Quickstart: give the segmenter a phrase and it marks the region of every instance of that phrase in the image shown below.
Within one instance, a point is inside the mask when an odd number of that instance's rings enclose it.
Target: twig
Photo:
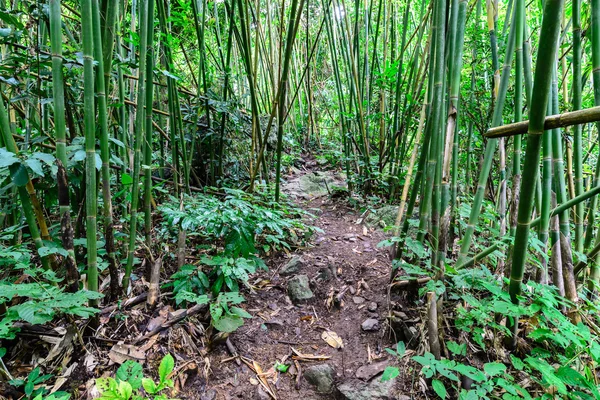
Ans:
[[[239,355],[235,347],[231,341],[229,337],[226,340],[226,345],[230,353],[234,358],[238,366],[241,365],[241,362],[239,358]]]
[[[164,330],[168,329],[179,322],[188,317],[198,314],[203,311],[207,309],[207,304],[196,304],[196,305],[186,310],[182,313],[174,318],[154,328],[150,331],[144,335],[134,340],[132,343],[136,344],[147,339]]]

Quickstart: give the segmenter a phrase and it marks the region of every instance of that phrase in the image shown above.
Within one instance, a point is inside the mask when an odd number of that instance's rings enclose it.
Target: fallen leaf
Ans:
[[[92,353],[87,353],[86,357],[84,359],[84,366],[85,366],[88,373],[92,373],[97,365],[98,363],[95,357]]]
[[[327,330],[328,331],[323,331],[321,338],[328,344],[332,347],[337,349],[345,347],[342,340],[336,332]]]
[[[109,353],[109,357],[111,361],[115,363],[120,364],[128,360],[132,360],[137,361],[143,363],[145,360],[145,353],[137,347],[133,345],[127,345],[122,343],[114,344]]]

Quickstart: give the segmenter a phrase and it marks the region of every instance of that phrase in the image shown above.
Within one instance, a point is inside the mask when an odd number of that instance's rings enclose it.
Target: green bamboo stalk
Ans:
[[[286,107],[286,98],[290,63],[294,42],[297,32],[299,22],[301,15],[301,11],[296,15],[297,11],[303,9],[304,0],[300,0],[300,4],[298,6],[298,0],[292,0],[288,24],[282,72],[279,85],[280,85],[278,104],[278,126],[277,139],[275,195],[275,201],[279,203],[280,191],[281,167],[281,163],[283,136],[283,131]]]
[[[36,216],[26,186],[21,184],[15,184],[21,201],[21,205],[29,230],[30,235],[35,245],[38,250],[44,246],[36,220]],[[1,135],[3,139],[4,145],[8,151],[18,155],[18,150],[13,138],[8,115],[3,99],[0,99],[0,125]],[[26,168],[20,165],[14,164],[11,167],[11,176],[15,182],[15,173],[26,174],[28,183],[30,182]],[[41,257],[42,265],[44,269],[50,269],[50,261],[48,256]]]
[[[522,119],[523,81],[524,72],[523,59],[523,47],[525,11],[524,0],[517,0],[515,6],[516,18],[515,16],[516,31],[515,46],[516,50],[515,57],[515,92],[514,121],[519,123]],[[516,206],[518,202],[521,177],[521,163],[522,139],[520,135],[516,135],[513,140],[512,179],[512,203],[509,230],[510,237],[514,237],[516,226]]]
[[[145,167],[144,174],[144,205],[145,237],[147,249],[150,250],[152,246],[151,234],[152,228],[151,202],[152,196],[152,167],[153,138],[152,111],[154,90],[153,85],[154,55],[154,48],[153,44],[154,32],[154,8],[155,0],[148,0],[147,5],[147,29],[146,33],[147,37],[146,44],[147,48],[146,52],[145,95],[145,124],[144,163]]]
[[[94,54],[92,8],[92,0],[81,0],[82,31],[84,74],[84,128],[85,132],[86,168],[86,227],[87,249],[87,277],[88,289],[92,291],[98,291],[97,244],[97,191],[96,168],[95,105],[94,82]],[[97,300],[90,300],[90,306],[97,306]]]
[[[566,297],[576,305],[578,298],[577,291],[573,269],[573,265],[570,238],[570,228],[569,213],[565,211],[559,214],[559,229],[560,231],[559,242],[561,250],[561,256],[565,293]],[[554,186],[558,203],[567,203],[567,194],[565,180],[565,171],[563,158],[562,139],[561,130],[558,128],[553,130],[552,135],[552,157]],[[553,113],[558,113],[559,108],[557,72],[558,62],[555,60],[552,76],[552,109]],[[578,319],[572,308],[569,313],[571,318]]]
[[[539,172],[539,165],[541,141],[544,130],[544,121],[550,92],[552,71],[557,52],[558,37],[560,30],[560,19],[564,0],[546,0],[539,41],[531,103],[530,118],[525,159],[523,179],[521,185],[517,227],[515,237],[515,244],[513,252],[509,291],[512,302],[518,305],[524,273],[527,254],[531,217],[534,201],[535,186]],[[517,321],[513,321],[513,342],[516,338]]]
[[[146,99],[146,85],[144,84],[146,79],[146,56],[148,37],[148,14],[149,2],[154,0],[142,0],[140,6],[140,17],[139,21],[140,29],[139,63],[138,74],[139,78],[138,89],[138,94],[135,121],[134,154],[134,163],[132,183],[131,208],[129,230],[129,238],[127,262],[125,272],[122,283],[124,290],[127,291],[133,266],[135,247],[137,235],[137,216],[139,200],[139,190],[140,174],[142,158],[142,146],[144,138],[145,118],[144,106]]]
[[[465,28],[466,20],[466,0],[460,0],[460,2],[453,2],[453,7],[459,7],[451,12],[456,15],[456,22],[454,28],[455,32],[452,36],[454,41],[450,55],[449,65],[451,65],[449,105],[448,117],[446,127],[446,143],[443,157],[444,161],[442,176],[442,203],[440,207],[444,214],[443,216],[444,220],[442,224],[442,238],[438,247],[439,259],[442,260],[449,240],[448,236],[449,232],[451,215],[457,188],[453,188],[452,199],[450,197],[450,191],[449,186],[451,178],[456,186],[457,184],[457,152],[458,150],[457,125],[459,106],[460,76],[461,78]],[[452,178],[450,175],[451,162],[454,164]]]
[[[92,0],[93,40],[94,38],[93,48],[97,66],[95,87],[98,112],[98,121],[101,135],[100,140],[102,167],[101,173],[102,177],[103,217],[105,245],[111,280],[109,300],[113,300],[117,299],[120,293],[119,282],[119,273],[116,259],[113,226],[113,215],[112,198],[110,186],[110,165],[108,117],[106,95],[104,60],[102,49],[100,14],[98,0]]]
[[[581,0],[573,0],[572,5],[572,23],[573,45],[573,59],[572,63],[573,69],[573,77],[572,84],[573,96],[572,100],[573,104],[573,112],[581,109],[582,76],[581,67],[581,37],[582,33],[581,28],[580,14],[581,8]],[[573,133],[573,159],[575,191],[576,196],[580,195],[584,192],[583,183],[582,125],[575,125]],[[584,205],[585,204],[581,203],[576,206],[574,211],[575,237],[575,250],[578,252],[583,252],[583,227]]]
[[[593,83],[594,103],[595,107],[600,105],[600,12],[600,0],[591,0],[591,38],[592,60],[592,73]],[[588,205],[587,214],[587,227],[583,246],[586,250],[591,244],[594,236],[595,216],[597,205],[597,199],[593,198]],[[600,158],[597,163],[592,185],[596,186],[600,184]],[[600,127],[599,123],[596,128]]]
[[[476,225],[478,221],[484,196],[485,189],[491,168],[494,154],[498,143],[497,139],[491,139],[486,142],[483,164],[479,176],[477,190],[474,197],[466,230],[462,241],[457,263],[459,265],[465,262],[469,251]],[[516,24],[513,22],[509,31],[509,36],[506,47],[506,53],[495,103],[492,121],[492,127],[501,126],[503,122],[502,114],[508,86],[513,55],[515,46],[516,28]]]

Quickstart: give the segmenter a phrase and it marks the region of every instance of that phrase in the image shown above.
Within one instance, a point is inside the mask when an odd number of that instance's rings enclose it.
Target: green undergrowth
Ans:
[[[14,324],[18,322],[24,322],[34,325],[38,325],[47,323],[58,317],[68,315],[89,318],[99,310],[86,306],[89,300],[102,298],[103,294],[83,290],[73,293],[67,293],[61,287],[62,279],[58,278],[54,272],[43,270],[31,262],[31,255],[26,246],[18,246],[6,247],[0,246],[0,270],[3,275],[0,279],[0,305],[3,309],[0,320],[0,339],[13,340],[18,330]]]
[[[572,321],[563,311],[573,305],[559,294],[555,286],[536,283],[532,281],[525,283],[519,304],[513,304],[506,289],[509,281],[493,273],[484,265],[456,270],[447,264],[444,281],[431,279],[419,289],[416,302],[422,306],[426,292],[435,292],[444,303],[444,329],[445,349],[439,361],[429,352],[412,357],[410,365],[426,379],[438,398],[477,399],[599,399],[600,393],[597,376],[600,359],[600,331],[599,302],[588,298],[588,292],[581,292],[577,311],[582,321]],[[393,263],[402,270],[397,279],[403,280],[434,275],[434,270],[428,262],[431,257],[429,248],[414,239],[406,238],[404,258]],[[506,350],[505,342],[513,337],[507,326],[518,319],[520,329],[516,347],[513,351]],[[382,379],[393,379],[402,372],[398,366],[392,365],[386,370]],[[396,349],[389,349],[399,360],[406,357],[404,343],[399,343]],[[487,265],[493,268],[497,265],[493,256]],[[392,239],[381,244],[387,246],[398,239]],[[533,268],[537,267],[539,260],[532,260]]]
[[[242,287],[249,287],[250,274],[267,269],[264,259],[276,252],[289,251],[306,245],[316,229],[306,224],[305,220],[309,214],[287,202],[275,203],[267,192],[248,193],[226,188],[223,192],[209,191],[184,197],[183,208],[179,199],[172,197],[159,208],[162,219],[159,235],[163,240],[176,244],[181,230],[186,232],[187,246],[198,260],[194,263],[186,263],[171,276],[171,281],[163,286],[172,289],[177,304],[186,303],[209,304],[213,326],[221,331],[231,332],[241,326],[244,319],[251,316],[241,308],[234,306],[244,301],[239,292]]]

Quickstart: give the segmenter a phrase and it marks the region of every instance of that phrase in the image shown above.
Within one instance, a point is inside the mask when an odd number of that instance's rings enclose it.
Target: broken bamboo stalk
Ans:
[[[437,361],[441,358],[441,349],[439,340],[438,325],[437,297],[435,292],[427,292],[428,322],[428,332],[430,351],[434,356]]]
[[[544,129],[547,130],[588,123],[593,122],[600,121],[600,106],[555,115],[547,116],[544,123]],[[498,138],[518,135],[527,133],[529,126],[529,120],[524,121],[492,128],[483,135],[488,138]]]

